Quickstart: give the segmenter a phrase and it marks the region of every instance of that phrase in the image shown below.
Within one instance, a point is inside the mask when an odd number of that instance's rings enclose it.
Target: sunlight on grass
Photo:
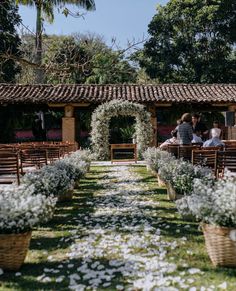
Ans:
[[[147,172],[145,166],[130,166],[131,171],[139,177],[135,182],[145,187],[139,191],[135,189],[129,190],[129,199],[136,199],[136,203],[141,207],[143,218],[135,214],[127,213],[126,209],[129,205],[124,204],[124,208],[119,208],[124,214],[109,216],[109,208],[106,208],[106,202],[109,198],[109,188],[113,185],[125,187],[119,179],[109,174],[112,167],[103,167],[95,166],[91,170],[81,182],[79,189],[75,190],[73,201],[58,204],[55,215],[52,221],[34,231],[29,251],[25,263],[19,272],[5,272],[0,278],[0,290],[68,290],[69,282],[69,277],[74,276],[78,273],[82,265],[82,257],[68,258],[72,245],[86,243],[89,231],[94,231],[98,228],[106,230],[107,246],[111,253],[102,259],[94,257],[90,265],[98,264],[100,269],[107,268],[111,262],[118,264],[114,259],[117,254],[112,254],[112,237],[119,237],[123,239],[122,243],[131,243],[133,237],[140,239],[139,235],[140,231],[145,229],[145,220],[154,229],[160,229],[161,233],[158,239],[162,240],[166,250],[166,259],[171,263],[177,265],[177,269],[170,275],[175,277],[175,283],[179,275],[188,288],[182,284],[182,288],[173,283],[177,290],[187,290],[194,285],[199,291],[202,285],[208,288],[203,290],[222,290],[221,284],[227,282],[227,290],[236,290],[236,269],[213,268],[206,252],[202,233],[197,223],[190,221],[184,221],[176,211],[175,204],[167,199],[166,189],[158,187],[157,180],[151,173]],[[109,285],[104,284],[96,290],[118,290],[118,286],[124,286],[119,290],[128,289],[131,285],[118,271]],[[137,256],[145,254],[147,250],[139,245],[133,246],[132,253]],[[122,202],[122,196],[112,196],[114,208]],[[98,249],[104,235],[96,236],[94,243]],[[98,212],[95,208],[96,203],[104,205]],[[88,225],[92,230],[87,229],[88,234],[82,229]],[[86,285],[88,281],[80,279],[80,282]],[[138,228],[131,226],[135,220]],[[155,246],[150,243],[150,247],[155,250]],[[92,216],[94,221],[87,223]],[[103,195],[105,189],[108,196]],[[124,221],[126,226],[122,228]],[[119,244],[115,248],[119,249]],[[172,246],[176,243],[177,247]]]

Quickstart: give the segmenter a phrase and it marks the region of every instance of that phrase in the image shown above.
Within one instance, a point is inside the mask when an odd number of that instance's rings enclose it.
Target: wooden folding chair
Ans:
[[[191,161],[192,157],[192,150],[199,149],[200,149],[201,146],[199,145],[180,145],[179,148],[178,157],[183,159],[186,160]]]
[[[47,164],[48,163],[47,150],[43,149],[39,149],[35,148],[36,149],[31,149],[21,150],[20,153],[20,162],[21,174],[24,174],[24,168],[31,167],[38,169]]]
[[[192,164],[195,165],[199,165],[211,168],[213,172],[214,170],[215,172],[216,162],[217,150],[209,150],[197,149],[193,149],[192,152]]]
[[[4,151],[6,152],[1,151],[0,154],[0,183],[3,184],[10,184],[16,181],[17,181],[18,186],[20,184],[20,180],[19,161],[19,157],[18,153],[15,153],[11,151]]]
[[[179,146],[181,145],[175,144],[169,144],[171,145],[167,145],[167,151],[173,155],[177,158],[179,157]]]
[[[229,171],[234,172],[236,172],[236,150],[226,150],[224,151],[217,151],[216,165],[215,172],[216,177],[219,178],[224,176],[224,174],[226,167]]]

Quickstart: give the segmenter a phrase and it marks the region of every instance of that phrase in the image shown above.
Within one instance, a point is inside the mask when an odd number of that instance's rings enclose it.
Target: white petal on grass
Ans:
[[[188,269],[188,272],[191,274],[203,273],[200,269],[194,268],[190,268],[192,269]]]
[[[171,260],[167,258],[168,253],[182,245],[187,239],[184,237],[179,245],[176,240],[169,241],[165,241],[161,234],[161,229],[156,227],[156,223],[162,221],[162,218],[158,218],[156,208],[159,202],[153,201],[149,195],[152,193],[144,183],[140,182],[140,178],[138,174],[131,172],[128,167],[124,166],[120,167],[111,167],[105,178],[98,180],[98,184],[104,187],[95,193],[93,199],[87,203],[93,205],[93,212],[86,214],[80,212],[74,220],[77,224],[76,231],[72,231],[69,240],[74,241],[68,253],[68,267],[74,259],[82,262],[77,269],[78,273],[72,274],[68,273],[69,281],[69,288],[72,290],[97,289],[108,288],[112,284],[113,278],[122,276],[122,280],[126,281],[128,285],[123,286],[116,280],[116,290],[132,290],[136,289],[145,290],[172,291],[182,287],[187,288],[186,280],[181,275],[177,276],[174,275],[178,266],[170,262]],[[170,228],[169,224],[165,223],[161,227]],[[85,285],[86,281],[86,286],[80,283],[82,279]],[[171,284],[178,287],[171,287]]]
[[[21,272],[17,272],[16,274],[15,272],[15,276],[17,276],[17,277],[22,275],[22,273]]]
[[[227,282],[224,282],[219,285],[218,286],[220,289],[227,290]]]

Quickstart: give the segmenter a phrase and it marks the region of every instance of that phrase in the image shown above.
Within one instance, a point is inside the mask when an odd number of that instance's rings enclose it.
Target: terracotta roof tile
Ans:
[[[213,103],[236,102],[236,84],[169,84],[147,85],[77,85],[73,84],[51,85],[22,85],[0,84],[0,104],[29,104],[33,103],[37,104],[58,103],[75,103],[84,102],[99,103],[115,99],[121,99],[144,103],[149,102],[154,102],[159,103],[163,102],[180,103],[188,102],[197,103]]]

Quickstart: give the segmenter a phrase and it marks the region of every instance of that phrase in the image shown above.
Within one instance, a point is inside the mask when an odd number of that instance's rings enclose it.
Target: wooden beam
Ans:
[[[157,107],[171,107],[172,105],[172,103],[159,103],[155,102],[154,105]]]
[[[48,106],[51,107],[64,107],[68,105],[70,105],[74,107],[87,107],[91,105],[91,103],[48,103]]]

